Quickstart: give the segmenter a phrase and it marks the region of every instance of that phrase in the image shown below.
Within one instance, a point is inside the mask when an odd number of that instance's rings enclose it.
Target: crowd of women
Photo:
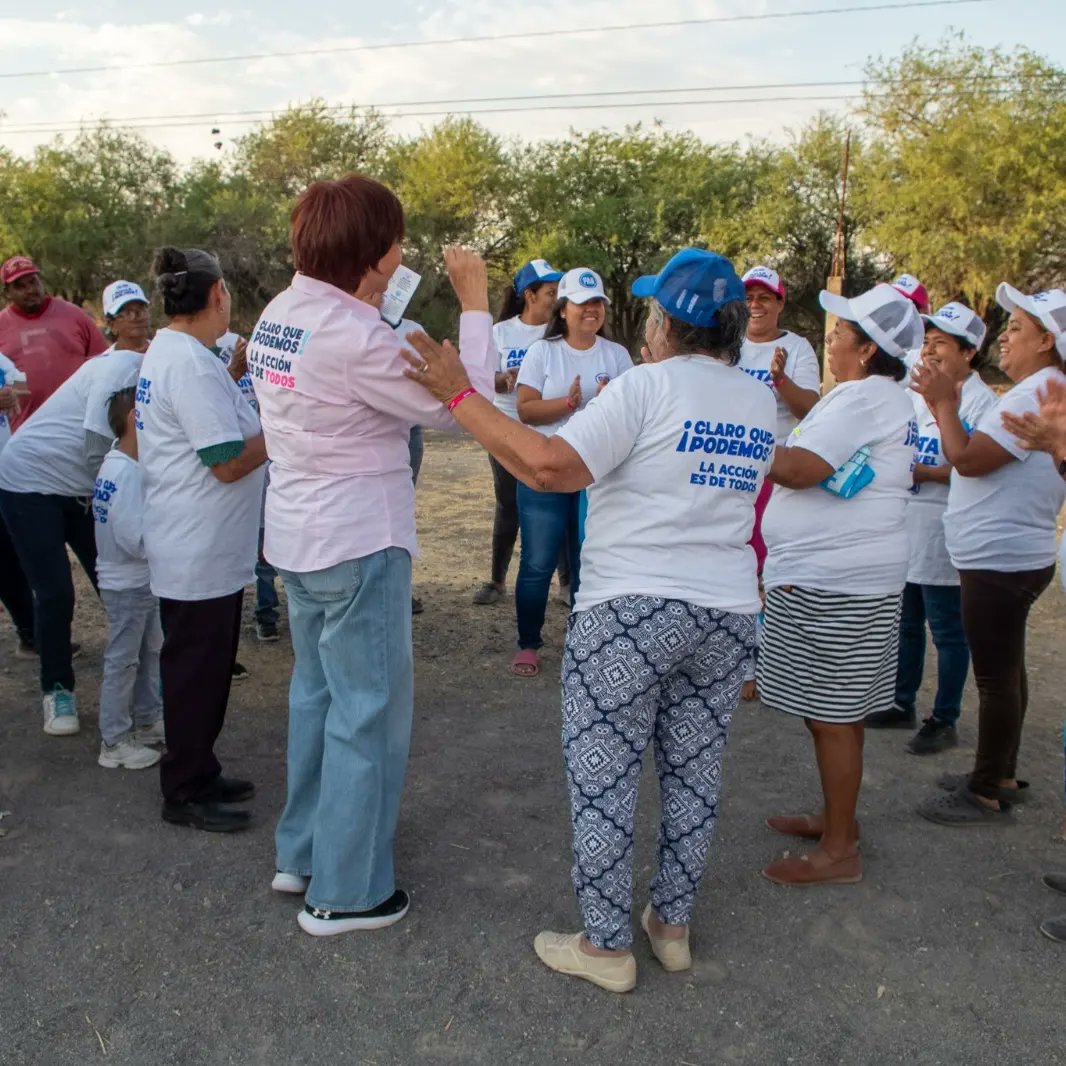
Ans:
[[[135,359],[137,436],[144,483],[144,549],[163,620],[164,818],[217,832],[245,827],[253,783],[224,777],[213,749],[225,719],[245,589],[256,566],[264,461],[271,460],[262,555],[283,577],[295,659],[290,690],[286,803],[276,830],[275,891],[304,896],[299,925],[316,936],[388,926],[405,916],[410,901],[394,875],[393,848],[412,722],[411,562],[417,553],[409,442],[412,425],[465,430],[489,452],[496,498],[490,575],[474,602],[500,603],[518,533],[515,676],[535,676],[552,574],[562,561],[572,603],[562,669],[562,745],[573,825],[573,880],[583,919],[580,933],[539,933],[533,947],[547,966],[618,992],[632,988],[633,823],[643,752],[651,745],[662,794],[658,863],[640,923],[666,970],[690,966],[689,924],[714,835],[729,724],[751,672],[765,706],[803,719],[812,737],[824,802],[819,811],[769,817],[771,829],[812,841],[812,849],[769,862],[763,875],[781,885],[852,884],[864,876],[856,809],[862,777],[864,725],[915,727],[927,621],[938,650],[937,701],[910,744],[918,754],[952,747],[971,655],[979,699],[977,753],[971,773],[946,776],[918,813],[945,827],[1007,822],[1028,788],[1016,767],[1026,707],[1026,615],[1054,575],[1057,515],[1066,497],[1066,293],[1025,294],[1004,283],[995,297],[1010,319],[999,341],[1000,364],[1014,386],[999,399],[975,373],[986,329],[974,311],[954,302],[929,315],[923,288],[906,276],[848,299],[823,292],[821,305],[835,321],[825,352],[836,385],[823,396],[814,349],[779,325],[787,294],[779,275],[760,265],[740,277],[725,257],[688,247],[631,286],[648,307],[640,364],[604,335],[608,298],[599,274],[582,265],[561,272],[540,258],[522,266],[493,327],[484,262],[461,247],[445,249],[444,264],[461,308],[457,347],[387,325],[375,309],[402,257],[404,210],[391,190],[365,177],[312,184],[292,211],[293,282],[265,308],[246,346],[258,415],[212,349],[229,327],[230,300],[218,261],[205,251],[167,249],[157,259],[157,282],[169,323]],[[41,489],[25,471],[40,471],[31,418],[0,457],[0,506],[14,539]],[[70,440],[72,474],[54,494],[85,495],[84,440]],[[64,683],[69,671],[69,617],[64,660],[41,666]],[[72,423],[93,413],[87,389]]]

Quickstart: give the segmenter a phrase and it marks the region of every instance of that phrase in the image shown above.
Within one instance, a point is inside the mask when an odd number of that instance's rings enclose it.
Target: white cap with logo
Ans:
[[[559,282],[557,295],[560,300],[564,299],[577,304],[582,304],[594,300],[602,300],[608,303],[610,302],[605,292],[602,279],[599,274],[588,268],[579,267],[567,271]]]
[[[933,314],[920,316],[928,326],[957,337],[966,342],[969,347],[980,348],[984,341],[987,332],[985,324],[977,314],[960,302],[952,302],[945,305]]]
[[[133,301],[138,301],[148,304],[148,300],[140,286],[125,280],[118,280],[108,285],[103,292],[102,301],[102,308],[104,315],[110,317],[115,315],[126,304]]]
[[[1017,308],[1028,313],[1040,321],[1046,330],[1054,335],[1056,349],[1060,357],[1066,359],[1066,292],[1060,289],[1052,289],[1029,295],[1024,294],[1004,281],[998,287],[996,293],[997,304],[1009,312]]]
[[[909,351],[920,346],[924,333],[922,321],[913,302],[891,285],[881,282],[868,291],[850,299],[824,290],[820,293],[819,302],[823,309],[839,318],[857,324],[884,352],[902,360]]]

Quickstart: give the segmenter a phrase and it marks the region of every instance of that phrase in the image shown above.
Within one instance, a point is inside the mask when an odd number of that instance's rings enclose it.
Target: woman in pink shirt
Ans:
[[[405,773],[412,716],[411,561],[416,552],[414,497],[408,446],[411,425],[454,429],[452,415],[403,374],[402,341],[370,302],[383,292],[402,258],[403,210],[394,193],[376,181],[354,174],[339,181],[316,182],[303,192],[292,213],[291,238],[296,273],[290,286],[266,307],[249,341],[248,356],[272,467],[266,504],[264,554],[285,581],[295,662],[290,694],[287,801],[276,832],[276,890],[306,895],[298,924],[311,935],[323,935],[388,926],[405,916],[409,897],[395,886],[392,845]],[[448,273],[461,305],[458,343],[476,391],[492,397],[494,363],[485,266],[479,257],[457,247],[444,251]]]

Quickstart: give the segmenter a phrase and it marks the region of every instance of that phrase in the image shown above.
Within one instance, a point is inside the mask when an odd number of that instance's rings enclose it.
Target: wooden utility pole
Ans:
[[[843,151],[841,187],[830,274],[826,281],[826,290],[841,296],[846,275],[846,248],[845,217],[850,148],[850,130],[847,132]],[[827,360],[823,358],[823,394],[831,389],[836,383],[829,369]],[[835,324],[836,317],[827,313],[826,317],[824,337],[827,339]]]

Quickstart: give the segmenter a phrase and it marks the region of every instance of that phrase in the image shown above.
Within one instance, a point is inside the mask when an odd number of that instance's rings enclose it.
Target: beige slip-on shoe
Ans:
[[[692,962],[689,945],[689,934],[687,929],[683,939],[671,939],[655,937],[650,930],[649,923],[653,905],[649,902],[642,915],[641,924],[648,937],[653,953],[667,972],[676,972],[691,969]]]
[[[543,931],[534,938],[534,948],[541,961],[552,970],[571,976],[580,977],[608,991],[619,993],[631,991],[636,985],[636,961],[631,953],[612,957],[590,955],[582,951],[580,946],[584,933],[565,934]]]

